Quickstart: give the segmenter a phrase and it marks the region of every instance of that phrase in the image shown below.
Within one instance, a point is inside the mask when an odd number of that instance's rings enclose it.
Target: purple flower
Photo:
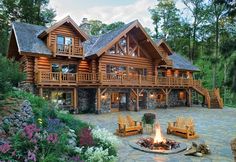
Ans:
[[[71,157],[69,160],[72,162],[83,162],[80,158],[79,156],[73,156],[75,157]]]
[[[56,133],[52,133],[48,135],[47,140],[49,143],[53,143],[53,144],[57,142],[58,140],[58,135]]]
[[[16,151],[14,150],[12,153],[13,158],[16,154]]]
[[[34,153],[30,151],[28,151],[28,159],[26,160],[31,160],[35,162],[36,162],[36,157],[35,153]]]
[[[32,125],[27,125],[24,129],[24,131],[25,135],[29,138],[27,139],[32,139],[34,134],[40,131],[41,130],[37,128],[35,124],[30,124]]]
[[[12,146],[7,143],[6,143],[0,146],[0,152],[4,153],[4,154],[8,152],[10,149],[11,147]]]

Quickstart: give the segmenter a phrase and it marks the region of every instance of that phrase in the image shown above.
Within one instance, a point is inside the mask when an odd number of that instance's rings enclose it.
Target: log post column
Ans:
[[[74,108],[76,111],[77,107],[77,97],[78,99],[77,94],[77,89],[75,88],[72,90],[74,91],[73,94],[73,102]]]
[[[41,86],[39,89],[39,96],[42,97],[43,97],[43,88]]]
[[[101,90],[99,87],[97,90],[97,100],[96,113],[99,114],[101,113]]]
[[[139,89],[137,87],[136,94],[136,111],[139,111],[140,110],[139,103]]]

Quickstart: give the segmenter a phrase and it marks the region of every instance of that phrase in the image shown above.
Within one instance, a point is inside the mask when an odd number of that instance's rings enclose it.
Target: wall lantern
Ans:
[[[106,98],[105,94],[102,94],[101,97],[101,99],[105,99]]]
[[[153,98],[154,96],[154,94],[152,93],[150,93],[150,98]]]

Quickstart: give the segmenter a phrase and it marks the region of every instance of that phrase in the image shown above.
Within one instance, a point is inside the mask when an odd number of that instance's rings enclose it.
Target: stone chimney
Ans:
[[[89,22],[88,18],[83,18],[82,21],[81,25],[80,23],[80,27],[84,32],[85,30],[86,34],[90,35],[91,31],[90,33],[91,29],[91,26]]]

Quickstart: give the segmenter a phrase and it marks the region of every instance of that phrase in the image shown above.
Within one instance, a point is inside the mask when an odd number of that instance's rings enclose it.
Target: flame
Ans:
[[[155,124],[155,132],[154,143],[166,142],[165,138],[163,138],[161,131],[161,129],[159,124]]]

